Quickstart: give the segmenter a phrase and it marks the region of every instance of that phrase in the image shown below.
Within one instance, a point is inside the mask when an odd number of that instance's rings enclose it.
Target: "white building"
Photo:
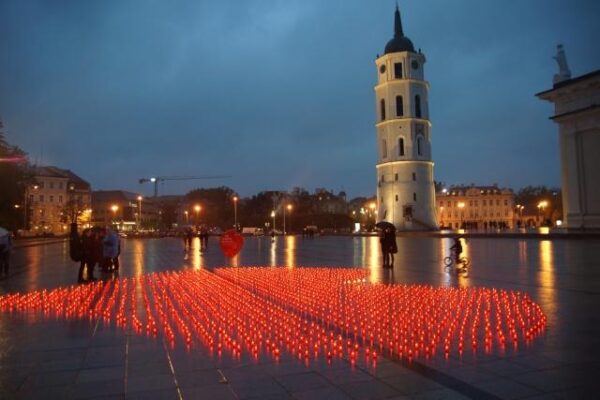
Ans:
[[[376,96],[376,121],[378,151],[377,177],[378,181],[377,202],[379,219],[391,222],[400,230],[431,230],[438,229],[435,210],[435,195],[432,158],[428,98],[429,83],[424,80],[424,64],[426,60],[420,50],[416,52],[410,39],[403,34],[399,10],[395,10],[394,36],[386,45],[384,55],[376,59],[378,82],[374,89]]]
[[[561,71],[555,76],[553,88],[537,94],[539,98],[555,103],[555,114],[551,119],[559,124],[559,133],[563,211],[566,227],[572,229],[600,228],[600,74],[600,70],[571,79],[563,49],[560,45],[557,58]]]

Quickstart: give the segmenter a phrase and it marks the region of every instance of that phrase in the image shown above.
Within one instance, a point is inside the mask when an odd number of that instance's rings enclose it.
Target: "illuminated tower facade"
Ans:
[[[386,44],[384,54],[376,59],[378,80],[374,89],[376,97],[376,121],[378,155],[377,172],[377,190],[378,218],[393,223],[398,230],[409,231],[438,229],[436,217],[432,154],[431,147],[431,123],[429,119],[428,98],[429,83],[424,79],[424,64],[426,60],[420,50],[416,52],[410,39],[404,36],[399,9],[395,8],[394,37]]]

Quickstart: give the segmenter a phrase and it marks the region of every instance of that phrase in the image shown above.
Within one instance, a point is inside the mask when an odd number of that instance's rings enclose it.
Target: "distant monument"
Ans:
[[[431,123],[429,119],[428,96],[429,84],[424,78],[424,64],[426,60],[423,53],[415,51],[412,41],[403,32],[399,9],[396,6],[394,26],[394,37],[386,44],[384,54],[376,59],[378,81],[375,87],[377,117],[376,121],[378,155],[377,170],[377,193],[378,219],[393,223],[397,229],[406,231],[438,229],[435,208],[435,195],[431,146]]]
[[[552,89],[536,94],[540,98],[555,104],[555,115],[550,118],[559,125],[559,133],[563,211],[566,227],[570,229],[600,229],[600,69],[572,79],[567,63],[563,46],[558,44],[556,60],[559,67],[559,73],[554,76]]]

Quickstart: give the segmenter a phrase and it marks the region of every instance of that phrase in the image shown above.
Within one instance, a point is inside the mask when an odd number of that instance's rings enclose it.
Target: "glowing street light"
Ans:
[[[143,219],[142,216],[142,203],[143,197],[140,195],[137,196],[138,204],[138,230],[142,229],[141,228],[141,223]]]
[[[275,224],[275,215],[276,215],[274,210],[273,209],[270,215],[273,220],[273,230],[274,232],[276,227]]]
[[[540,201],[537,206],[538,210],[538,215],[539,215],[541,220],[540,223],[540,227],[543,223],[543,222],[545,214],[545,210],[548,204],[548,202],[544,200],[542,201]]]
[[[463,215],[464,217],[463,211],[465,207],[465,203],[463,202],[459,202],[457,205],[460,210],[460,227],[462,230],[463,226]]]
[[[284,206],[283,217],[283,233],[285,236],[286,232],[286,212],[287,212],[291,211],[292,207],[292,205],[290,204],[288,204]]]
[[[198,224],[199,218],[199,213],[201,210],[201,206],[197,204],[197,205],[194,206],[194,210],[196,215],[196,224]]]
[[[234,226],[236,230],[238,229],[237,226],[237,205],[239,198],[236,196],[233,197],[234,207]]]
[[[186,209],[184,212],[184,213],[186,221],[186,224],[189,224],[189,213]]]
[[[119,206],[117,204],[113,204],[110,208],[113,214],[113,224],[116,224],[116,214],[119,209]]]

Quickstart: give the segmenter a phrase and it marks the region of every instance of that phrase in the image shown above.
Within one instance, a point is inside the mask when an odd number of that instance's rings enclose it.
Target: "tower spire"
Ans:
[[[394,28],[394,36],[395,38],[402,37],[404,36],[402,26],[398,3],[396,3],[395,17]]]

